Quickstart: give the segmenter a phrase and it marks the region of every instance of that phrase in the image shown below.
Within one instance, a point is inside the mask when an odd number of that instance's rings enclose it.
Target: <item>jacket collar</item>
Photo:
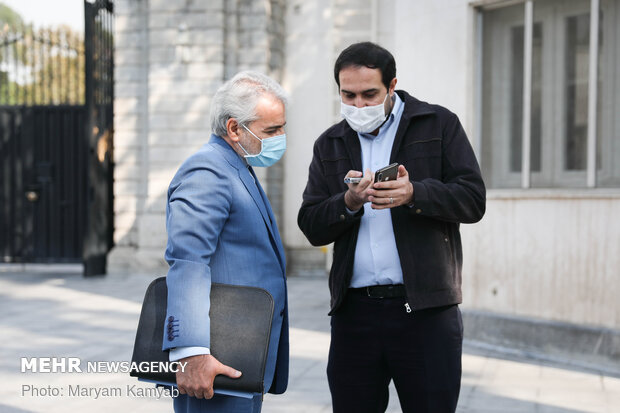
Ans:
[[[217,135],[212,134],[209,141],[208,145],[213,145],[223,156],[229,164],[238,170],[242,169],[247,169],[247,163],[237,153],[223,138]]]
[[[274,234],[270,224],[270,215],[259,189],[260,184],[257,179],[251,174],[247,164],[222,137],[213,134],[208,144],[215,146],[219,153],[223,155],[227,162],[237,170],[240,179],[252,197],[273,237]]]

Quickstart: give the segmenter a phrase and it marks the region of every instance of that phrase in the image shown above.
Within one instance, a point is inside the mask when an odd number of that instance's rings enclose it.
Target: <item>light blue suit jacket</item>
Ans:
[[[289,357],[287,299],[284,251],[270,204],[259,183],[250,172],[246,164],[224,139],[212,134],[210,141],[182,164],[172,181],[168,190],[167,221],[168,242],[165,257],[170,266],[167,276],[168,304],[163,343],[164,350],[176,347],[210,347],[209,298],[211,282],[259,287],[265,289],[273,296],[275,305],[265,376],[265,389],[273,393],[283,393],[287,386]]]

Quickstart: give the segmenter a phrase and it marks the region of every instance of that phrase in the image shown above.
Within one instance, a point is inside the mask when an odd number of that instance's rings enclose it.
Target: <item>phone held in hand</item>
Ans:
[[[359,177],[345,177],[344,179],[344,183],[347,184],[358,184],[361,180],[363,178]]]
[[[394,163],[375,171],[375,177],[374,182],[381,182],[393,180],[397,180],[398,172],[399,163]]]

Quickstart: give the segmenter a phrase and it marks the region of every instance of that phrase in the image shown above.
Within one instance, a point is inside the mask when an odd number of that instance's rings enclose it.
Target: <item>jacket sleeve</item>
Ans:
[[[165,257],[170,266],[167,276],[168,298],[163,343],[163,350],[178,347],[210,347],[210,325],[209,320],[211,276],[210,263],[211,257],[215,251],[220,234],[229,214],[231,202],[231,195],[227,190],[226,177],[213,169],[199,168],[185,168],[183,173],[179,173],[173,180],[168,193],[167,222],[168,240]]]
[[[318,146],[319,140],[314,144],[313,158],[309,170],[308,182],[303,194],[303,202],[298,214],[298,223],[299,227],[312,245],[317,246],[325,245],[334,242],[344,233],[352,229],[360,220],[365,208],[362,208],[354,214],[348,213],[344,199],[345,191],[331,194],[329,188],[322,165],[321,156]]]
[[[412,181],[414,188],[414,200],[409,213],[429,216],[433,218],[456,223],[476,223],[484,216],[486,200],[486,190],[474,152],[464,131],[456,115],[451,114],[443,130],[442,169],[442,179],[424,179],[420,181]]]

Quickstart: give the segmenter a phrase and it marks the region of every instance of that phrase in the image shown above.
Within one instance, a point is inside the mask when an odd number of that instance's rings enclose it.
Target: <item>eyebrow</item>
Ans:
[[[275,125],[264,128],[263,131],[276,130],[281,128],[285,126],[286,125],[286,121],[284,124],[280,125]]]
[[[372,88],[370,89],[364,90],[359,93],[363,94],[371,92],[375,92],[379,90],[378,88]],[[356,94],[355,92],[346,90],[347,89],[341,89],[341,92],[349,94]]]

